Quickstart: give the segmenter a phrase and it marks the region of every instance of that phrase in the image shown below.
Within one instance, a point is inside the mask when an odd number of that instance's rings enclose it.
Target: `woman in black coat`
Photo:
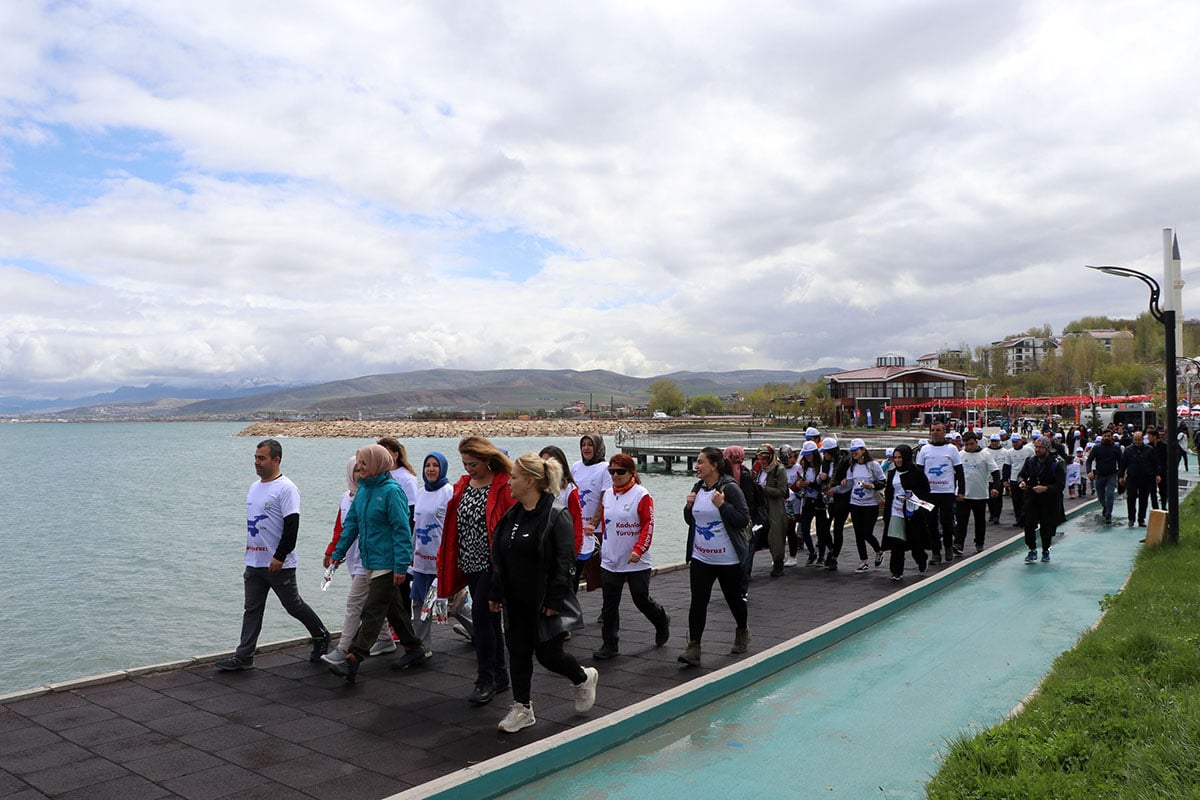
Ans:
[[[912,450],[908,445],[900,445],[894,448],[892,459],[895,468],[890,471],[885,492],[883,527],[885,537],[884,548],[890,550],[890,565],[891,580],[900,581],[903,577],[906,550],[911,552],[920,572],[925,572],[928,561],[925,548],[928,535],[928,511],[912,502],[913,497],[927,502],[931,499],[928,480],[923,471],[913,463]]]

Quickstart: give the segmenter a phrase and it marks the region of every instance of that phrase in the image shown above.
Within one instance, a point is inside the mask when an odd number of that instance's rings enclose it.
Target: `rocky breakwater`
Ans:
[[[240,432],[239,436],[262,438],[270,437],[365,438],[374,439],[384,436],[393,436],[399,439],[424,437],[435,438],[458,438],[470,434],[492,437],[558,437],[577,436],[590,432],[611,435],[622,429],[634,433],[646,433],[663,429],[677,423],[671,420],[645,420],[629,419],[607,420],[536,420],[489,420],[403,420],[263,421],[252,423]]]

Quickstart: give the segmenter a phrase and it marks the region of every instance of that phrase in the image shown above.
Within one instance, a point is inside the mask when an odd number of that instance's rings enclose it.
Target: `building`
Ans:
[[[853,423],[855,409],[859,411],[859,423],[864,424],[869,410],[873,424],[881,425],[884,421],[885,407],[893,405],[915,405],[941,399],[965,398],[967,382],[978,380],[975,376],[960,372],[922,365],[907,366],[903,357],[890,354],[877,358],[876,367],[832,373],[826,376],[829,388],[829,395],[836,407],[834,425],[848,425]],[[915,417],[915,411],[906,411],[897,413],[896,425],[905,425]]]
[[[917,357],[916,361],[917,365],[923,367],[948,369],[959,372],[965,366],[969,366],[970,358],[969,354],[960,349],[945,349],[935,352],[927,353]]]
[[[1128,330],[1106,329],[1091,329],[1082,331],[1076,331],[1065,334],[1062,339],[1073,336],[1090,336],[1095,339],[1103,350],[1111,355],[1114,351],[1114,342],[1118,350],[1124,349],[1132,351],[1135,337],[1134,333]]]
[[[1055,350],[1058,346],[1052,338],[1033,336],[1023,336],[993,342],[983,353],[985,371],[992,375],[1001,374],[1012,376],[1036,370],[1047,354]]]

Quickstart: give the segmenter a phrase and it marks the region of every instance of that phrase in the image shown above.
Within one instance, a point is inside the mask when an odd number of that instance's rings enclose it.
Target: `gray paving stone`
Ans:
[[[301,757],[268,766],[260,770],[262,774],[281,784],[298,789],[302,789],[321,783],[325,783],[361,770],[361,766],[321,754],[308,752]],[[386,761],[386,758],[380,758],[376,761]]]
[[[212,800],[230,795],[240,795],[246,790],[269,782],[267,778],[233,764],[222,764],[215,767],[161,782],[168,790],[189,800]]]
[[[181,736],[194,732],[211,728],[226,723],[224,719],[218,715],[198,709],[194,709],[188,712],[158,719],[146,720],[144,723],[146,727],[169,736]]]
[[[38,771],[59,764],[67,764],[92,757],[88,750],[65,740],[58,739],[54,742],[17,752],[6,754],[0,758],[0,768],[19,776]]]
[[[89,749],[97,755],[122,764],[139,759],[163,754],[184,747],[183,743],[174,738],[155,731],[148,731],[140,735],[92,745]]]
[[[60,735],[31,723],[24,727],[5,732],[0,738],[0,757],[8,754],[45,746],[64,741]],[[0,767],[4,759],[0,758]]]
[[[216,755],[225,760],[256,771],[280,763],[302,757],[310,751],[303,747],[274,737],[267,736],[261,741],[217,751]]]
[[[170,796],[169,791],[137,775],[128,775],[116,779],[88,785],[56,796],[56,800],[153,800]]]
[[[148,729],[138,723],[118,717],[67,729],[60,733],[64,738],[86,747],[92,747],[98,744],[131,737],[147,733]]]
[[[222,765],[223,761],[214,755],[189,747],[184,747],[125,762],[124,767],[151,781],[158,783]]]
[[[58,765],[22,776],[26,781],[39,790],[50,795],[58,795],[73,790],[129,775],[129,771],[112,762],[93,755],[83,760]]]
[[[58,732],[71,728],[104,720],[114,719],[117,715],[113,712],[103,707],[87,703],[78,706],[74,706],[31,717],[32,721],[43,727]]]

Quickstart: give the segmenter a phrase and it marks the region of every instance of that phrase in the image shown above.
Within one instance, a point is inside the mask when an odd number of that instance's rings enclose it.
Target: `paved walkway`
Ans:
[[[511,698],[507,692],[482,709],[466,703],[476,673],[473,651],[446,627],[435,626],[433,646],[437,655],[427,667],[391,671],[388,656],[368,660],[353,688],[306,659],[307,647],[297,646],[256,656],[256,670],[223,674],[207,664],[9,701],[0,705],[0,798],[84,798],[88,800],[180,797],[198,800],[236,796],[239,800],[344,797],[383,798],[632,704],[738,660],[728,654],[734,624],[717,590],[710,608],[701,669],[687,669],[675,661],[684,644],[688,601],[687,571],[673,571],[654,577],[651,594],[668,609],[673,621],[672,642],[663,648],[653,647],[653,629],[625,597],[622,607],[621,656],[598,664],[601,676],[596,707],[584,717],[574,715],[571,684],[536,667],[532,698],[538,724],[515,735],[500,735],[495,729]],[[849,572],[855,565],[853,537],[848,525],[841,572],[791,567],[781,579],[768,578],[769,558],[760,552],[750,590],[751,653],[778,644],[923,579],[911,564],[904,584],[892,583],[885,567],[863,576]],[[567,644],[585,666],[599,643],[599,626],[592,622]],[[1015,534],[1007,508],[1001,525],[989,529],[989,545]],[[599,615],[599,591],[581,596],[588,621]]]

